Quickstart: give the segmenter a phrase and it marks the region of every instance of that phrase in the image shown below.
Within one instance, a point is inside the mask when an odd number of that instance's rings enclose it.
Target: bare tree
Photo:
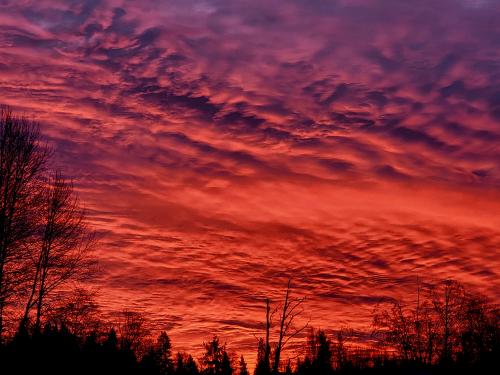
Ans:
[[[414,328],[412,311],[405,307],[401,301],[395,302],[390,310],[383,310],[375,314],[374,319],[374,326],[378,329],[377,334],[381,334],[383,338],[383,341],[394,347],[402,359],[406,361],[413,360],[415,352],[414,347]]]
[[[458,282],[451,280],[446,280],[432,290],[432,303],[439,319],[441,330],[441,342],[440,361],[445,363],[452,360],[455,345],[458,345],[458,332],[465,299],[464,289]]]
[[[118,325],[118,329],[120,338],[120,346],[122,349],[131,350],[138,358],[142,358],[146,351],[149,344],[151,329],[150,322],[143,313],[135,311],[124,310],[120,317],[120,321]]]
[[[271,352],[270,339],[271,319],[271,315],[270,306],[271,302],[269,298],[265,298],[266,306],[266,332],[265,341],[264,354],[264,358],[263,360],[268,368],[270,368],[270,356]]]
[[[348,349],[346,343],[346,336],[352,333],[352,330],[346,328],[342,328],[337,331],[336,337],[336,341],[332,345],[334,351],[333,355],[335,367],[337,370],[341,370],[347,362],[348,358]]]
[[[71,280],[81,280],[89,276],[93,269],[94,262],[90,254],[92,248],[94,236],[89,230],[85,222],[85,214],[74,192],[72,184],[67,181],[57,172],[53,177],[49,178],[47,185],[44,190],[43,210],[41,215],[39,247],[38,251],[34,252],[34,273],[23,319],[23,325],[27,322],[31,310],[35,308],[36,312],[35,323],[35,328],[39,329],[45,301],[51,294],[65,283]]]
[[[400,359],[413,362],[418,362],[427,365],[439,364],[447,366],[460,361],[470,364],[488,360],[500,341],[500,330],[498,326],[498,312],[494,306],[488,304],[484,298],[479,295],[465,291],[464,287],[456,281],[447,280],[429,287],[426,298],[421,302],[419,287],[416,307],[413,309],[399,301],[394,303],[390,309],[384,309],[376,313],[374,317],[374,324],[383,344],[387,347],[395,350]]]
[[[485,297],[480,295],[467,294],[463,306],[463,312],[461,322],[460,344],[461,351],[456,358],[463,364],[469,365],[471,364],[491,361],[492,364],[499,360],[497,356],[500,348],[500,312],[497,307],[489,303]]]
[[[422,337],[423,339],[422,330],[422,322],[421,318],[422,314],[421,310],[420,291],[421,291],[419,279],[417,277],[417,298],[415,311],[414,322],[416,334],[416,344],[417,360],[423,363],[424,359]]]
[[[52,306],[47,312],[46,320],[51,323],[61,326],[63,325],[68,328],[71,332],[80,337],[96,333],[104,328],[104,323],[100,317],[100,311],[99,306],[95,300],[96,292],[88,289],[77,287],[58,297],[58,301],[52,301]]]
[[[271,372],[270,359],[271,354],[270,335],[272,316],[275,311],[271,311],[271,301],[269,298],[265,298],[266,313],[265,334],[265,339],[259,338],[258,341],[258,351],[257,362],[255,370],[255,375],[267,375]]]
[[[5,330],[5,309],[15,295],[19,292],[19,288],[26,280],[25,260],[36,228],[35,222],[37,218],[36,211],[38,206],[40,178],[44,170],[48,156],[47,148],[41,144],[37,124],[24,118],[14,116],[9,109],[0,109],[0,116],[0,344]]]
[[[439,325],[435,316],[434,311],[432,304],[428,301],[424,301],[420,308],[421,313],[420,318],[420,323],[422,327],[422,342],[424,346],[425,355],[423,357],[423,362],[426,364],[433,364],[436,354],[436,349],[439,332]]]
[[[274,353],[273,373],[278,374],[281,355],[288,342],[297,336],[308,327],[308,322],[299,328],[295,327],[294,323],[297,317],[303,312],[302,305],[306,298],[291,298],[291,279],[289,279],[282,308],[282,310],[279,321],[279,328],[278,341],[275,348]]]

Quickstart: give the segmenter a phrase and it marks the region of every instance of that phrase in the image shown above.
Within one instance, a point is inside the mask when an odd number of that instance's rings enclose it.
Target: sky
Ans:
[[[418,281],[431,282],[451,277],[499,302],[500,293],[500,2],[496,0],[251,0],[104,1],[0,0],[0,103],[37,120],[54,150],[55,165],[72,178],[100,240],[96,253],[101,271],[91,285],[100,289],[98,299],[106,315],[126,308],[144,312],[169,332],[176,350],[196,351],[215,333],[232,349],[253,358],[265,315],[263,297],[279,301],[290,277],[295,297],[306,297],[302,320],[324,329],[350,327],[361,334],[371,332],[371,315],[376,305],[400,298],[413,299]]]

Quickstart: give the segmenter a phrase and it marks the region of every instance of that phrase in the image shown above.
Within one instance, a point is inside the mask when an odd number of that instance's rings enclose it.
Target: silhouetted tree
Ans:
[[[116,331],[114,328],[111,328],[105,340],[103,345],[104,349],[110,352],[114,352],[118,350],[118,339]]]
[[[232,375],[233,371],[230,359],[226,350],[225,345],[221,344],[218,337],[214,336],[212,340],[204,344],[205,352],[202,358],[201,362],[204,374],[209,375]]]
[[[239,375],[249,375],[248,368],[247,370],[247,365],[244,359],[243,355],[241,355],[239,363]]]
[[[348,362],[348,353],[347,338],[352,335],[352,330],[345,327],[340,329],[336,333],[335,337],[335,341],[331,344],[333,353],[333,367],[337,370],[341,370],[346,367],[346,365]]]
[[[476,366],[481,363],[488,364],[492,363],[490,359],[494,352],[499,354],[500,330],[498,324],[498,315],[492,307],[487,304],[483,298],[470,293],[466,293],[462,285],[453,280],[446,280],[436,286],[431,286],[426,299],[420,303],[420,295],[414,309],[400,301],[394,303],[390,310],[383,310],[375,315],[374,320],[375,326],[381,329],[382,340],[387,346],[395,348],[400,359],[413,365],[428,366],[435,364],[448,368],[460,363],[464,366]]]
[[[413,334],[414,325],[413,324],[411,311],[403,306],[402,302],[399,301],[395,302],[390,310],[384,310],[376,314],[374,318],[374,325],[380,329],[382,329],[383,339],[384,341],[395,348],[403,360],[408,361],[414,359]]]
[[[199,373],[198,367],[195,361],[191,355],[180,353],[178,353],[176,358],[175,375],[198,375]]]
[[[463,309],[464,297],[465,297],[463,288],[458,282],[451,280],[445,280],[432,290],[432,302],[440,323],[440,336],[441,340],[439,359],[441,363],[447,364],[453,360],[454,350],[459,344],[459,327]]]
[[[95,292],[80,287],[68,291],[63,295],[59,295],[60,299],[57,301],[52,301],[53,306],[48,310],[47,321],[54,324],[66,326],[76,335],[81,337],[99,332],[104,324],[100,316],[100,310],[98,305],[94,298]]]
[[[284,300],[282,307],[282,311],[279,320],[279,327],[278,340],[274,352],[273,373],[277,374],[279,369],[281,354],[288,342],[294,338],[307,328],[308,323],[297,329],[294,325],[295,318],[303,312],[301,306],[305,299],[303,298],[291,298],[291,278],[288,282]]]
[[[333,355],[331,348],[331,343],[327,336],[325,332],[321,330],[315,331],[312,329],[308,339],[308,357],[310,358],[310,362],[311,368],[314,374],[321,375],[328,375],[333,373],[332,360]]]
[[[266,309],[265,340],[259,339],[257,364],[255,370],[255,375],[267,375],[271,373],[278,373],[280,364],[281,355],[289,341],[298,336],[301,332],[307,328],[308,323],[299,328],[295,327],[294,323],[296,319],[303,311],[301,306],[305,299],[303,298],[291,298],[291,279],[289,279],[285,293],[285,297],[282,305],[271,312],[271,302],[269,298],[265,299]],[[270,361],[271,352],[270,335],[272,324],[272,316],[278,309],[281,310],[279,318],[277,331],[278,337],[273,351],[274,359],[272,367]]]
[[[174,366],[171,353],[171,345],[170,340],[166,332],[161,332],[155,344],[146,352],[141,361],[141,371],[145,374],[155,374],[162,375],[173,374]]]
[[[85,215],[77,198],[74,193],[72,184],[67,182],[58,172],[54,177],[49,178],[48,182],[43,192],[43,201],[40,226],[41,232],[39,250],[34,254],[35,264],[34,276],[31,285],[29,297],[26,305],[23,322],[26,322],[31,309],[36,306],[35,328],[39,328],[45,300],[59,287],[70,280],[81,280],[89,275],[92,269],[93,260],[89,254],[93,240],[93,235],[89,231],[84,221]]]
[[[297,362],[297,374],[300,375],[314,375],[314,372],[312,366],[311,360],[307,355],[302,362],[300,359]]]
[[[141,312],[126,310],[121,313],[121,319],[119,323],[119,337],[120,347],[131,351],[140,359],[146,352],[148,350],[146,340],[150,335],[149,323],[146,317]]]
[[[26,261],[36,228],[37,212],[39,205],[40,180],[46,164],[48,156],[47,148],[41,145],[38,127],[35,123],[24,118],[14,116],[9,109],[0,109],[0,116],[0,342],[1,344],[5,327],[5,309],[13,297],[19,293],[19,287],[24,284],[27,273]]]
[[[173,362],[171,350],[171,344],[170,339],[166,332],[164,331],[160,333],[155,346],[156,354],[159,359],[160,365],[160,374],[167,374],[173,372]]]
[[[254,375],[270,375],[271,369],[269,359],[269,350],[270,352],[269,345],[263,340],[265,339],[260,338],[258,343],[257,360],[256,366],[254,371]]]
[[[130,331],[125,331],[126,333],[123,337],[123,326],[121,326],[122,332],[119,339],[116,331],[112,328],[109,333],[106,340],[103,345],[104,352],[103,355],[104,360],[103,363],[105,369],[104,373],[131,374],[135,372],[138,366],[136,353],[134,351],[135,345],[137,345],[137,337],[131,331],[135,328],[130,328]]]
[[[500,312],[489,305],[486,299],[481,296],[467,294],[463,306],[463,315],[461,319],[460,342],[461,351],[457,355],[458,362],[463,366],[470,366],[475,364],[479,364],[483,366],[490,366],[499,359],[494,357],[500,355]]]
[[[265,341],[263,349],[263,356],[261,356],[261,361],[263,362],[262,369],[268,372],[263,372],[264,375],[270,372],[270,361],[271,349],[270,342],[271,316],[271,302],[269,298],[265,298],[266,308],[266,316],[265,337]]]
[[[231,359],[230,359],[229,355],[226,350],[224,350],[222,359],[221,370],[221,374],[226,375],[232,375],[234,371],[232,367]]]

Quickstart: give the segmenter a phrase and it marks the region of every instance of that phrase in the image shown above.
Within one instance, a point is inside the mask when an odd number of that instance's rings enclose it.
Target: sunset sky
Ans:
[[[124,309],[141,310],[169,331],[175,349],[195,351],[213,334],[219,334],[231,350],[246,354],[252,363],[265,314],[263,296],[280,297],[290,276],[293,280],[294,295],[307,297],[303,319],[318,328],[333,329],[348,326],[362,333],[371,332],[371,313],[377,304],[401,297],[413,298],[418,279],[430,282],[451,276],[498,302],[500,291],[500,0],[184,0],[170,1],[72,0],[0,1],[0,6],[0,103],[37,120],[54,150],[56,163],[74,182],[100,240],[97,250],[101,271],[92,286],[100,288],[98,299],[106,315]]]

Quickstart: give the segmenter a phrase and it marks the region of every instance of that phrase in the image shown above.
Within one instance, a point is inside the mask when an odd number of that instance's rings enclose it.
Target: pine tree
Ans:
[[[244,359],[243,355],[241,355],[239,365],[239,375],[249,375],[248,368],[247,370],[247,365]]]

